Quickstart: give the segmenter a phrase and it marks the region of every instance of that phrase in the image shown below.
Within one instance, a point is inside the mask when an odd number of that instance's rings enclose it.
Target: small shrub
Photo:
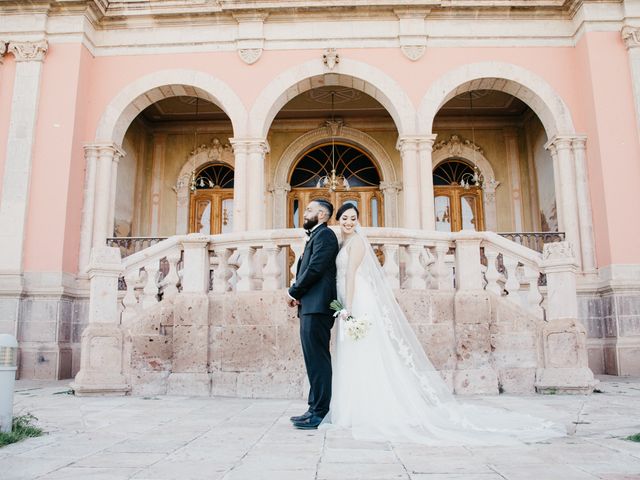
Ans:
[[[34,424],[37,418],[31,414],[26,414],[13,418],[13,419],[11,432],[0,432],[0,447],[2,447],[19,441],[29,437],[37,437],[43,435],[43,430],[35,426]]]
[[[631,435],[627,437],[626,436],[626,440],[628,440],[634,442],[640,442],[640,433],[636,433],[638,434]]]

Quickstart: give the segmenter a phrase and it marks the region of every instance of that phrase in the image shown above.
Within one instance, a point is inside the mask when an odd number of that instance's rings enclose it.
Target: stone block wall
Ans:
[[[190,299],[181,295],[160,303],[139,317],[125,323],[125,354],[134,395],[163,394],[193,394],[247,397],[300,398],[306,395],[308,388],[299,337],[299,324],[295,309],[287,308],[283,291],[269,292],[217,293]],[[499,299],[484,291],[462,294],[451,291],[398,290],[395,295],[429,357],[452,391],[462,394],[530,393],[534,391],[535,371],[540,365],[540,321],[504,299]],[[208,300],[208,318],[202,318],[202,304]],[[189,319],[190,312],[199,312],[193,318]]]

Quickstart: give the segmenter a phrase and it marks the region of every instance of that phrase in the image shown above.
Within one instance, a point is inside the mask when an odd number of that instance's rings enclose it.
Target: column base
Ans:
[[[537,392],[543,394],[592,394],[594,389],[600,382],[594,378],[593,374],[589,368],[584,367],[582,368],[545,368],[537,370],[535,386]]]

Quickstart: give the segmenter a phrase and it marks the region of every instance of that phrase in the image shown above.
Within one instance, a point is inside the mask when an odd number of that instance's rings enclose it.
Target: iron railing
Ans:
[[[542,252],[544,244],[560,242],[564,241],[566,233],[562,232],[500,232],[497,234],[516,243],[529,248],[538,252]]]

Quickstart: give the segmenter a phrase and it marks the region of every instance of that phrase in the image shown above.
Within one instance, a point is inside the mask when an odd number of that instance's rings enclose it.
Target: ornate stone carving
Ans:
[[[256,62],[261,56],[263,49],[261,48],[245,48],[240,50],[239,48],[238,53],[241,59],[246,63],[250,65]]]
[[[291,191],[291,185],[287,183],[288,184],[282,184],[276,183],[278,184],[270,184],[268,187],[268,191],[272,193],[285,193]]]
[[[327,135],[334,137],[342,135],[342,131],[344,124],[343,120],[338,119],[336,120],[328,120],[323,124],[327,130]]]
[[[36,42],[10,42],[8,49],[14,56],[17,62],[28,61],[43,61],[48,49],[48,42],[45,40],[41,40]]]
[[[402,53],[408,58],[412,61],[416,61],[424,55],[426,48],[424,45],[402,45],[401,48]]]
[[[203,144],[197,147],[190,152],[190,156],[197,155],[203,152],[207,152],[207,159],[210,161],[218,161],[222,160],[222,156],[224,152],[232,152],[231,144],[222,144],[218,138],[213,138],[209,144]]]
[[[0,39],[0,59],[2,58],[7,51],[7,42],[4,42],[6,41]]]
[[[453,156],[460,155],[462,154],[463,147],[467,147],[484,155],[484,153],[482,149],[471,141],[467,139],[463,139],[460,135],[454,134],[447,140],[443,140],[438,142],[434,144],[433,149],[434,152],[444,148],[448,149],[449,154]]]
[[[495,180],[495,178],[490,178],[486,180],[485,181],[482,186],[485,195],[495,195],[495,192],[500,183],[499,181]]]
[[[622,38],[625,44],[627,49],[639,47],[640,45],[640,28],[636,27],[632,27],[627,25],[622,28],[621,33]]]
[[[380,189],[385,193],[396,193],[402,190],[402,182],[400,181],[384,181],[380,182]]]
[[[324,64],[330,71],[334,69],[335,66],[339,63],[340,59],[336,49],[334,48],[330,48],[325,50],[322,58]]]
[[[564,241],[564,242],[549,243],[544,245],[543,250],[543,260],[555,260],[574,259],[575,256],[571,242]]]

